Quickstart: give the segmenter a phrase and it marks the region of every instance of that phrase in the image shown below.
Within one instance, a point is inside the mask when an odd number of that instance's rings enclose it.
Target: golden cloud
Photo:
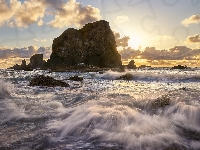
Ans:
[[[87,23],[92,22],[99,20],[101,18],[99,9],[91,6],[90,5],[84,6],[83,7],[81,2],[76,2],[76,0],[69,0],[67,3],[62,0],[29,0],[25,1],[22,3],[18,0],[10,0],[10,2],[6,3],[6,0],[1,0],[0,3],[0,26],[4,25],[5,24],[8,26],[13,27],[18,26],[16,27],[26,28],[30,25],[34,23],[38,23],[38,26],[42,26],[44,23],[43,19],[45,15],[53,15],[54,18],[48,23],[47,24],[51,26],[52,27],[56,27],[61,28],[65,26],[74,26],[79,27]]]
[[[117,16],[114,20],[115,23],[121,23],[125,22],[129,20],[129,17],[124,15],[120,16]]]
[[[188,26],[190,24],[196,24],[200,23],[200,15],[198,14],[194,15],[193,15],[188,18],[187,18],[181,22],[183,25]]]
[[[100,10],[97,8],[90,6],[90,5],[83,7],[81,3],[77,2],[75,1],[77,0],[69,0],[67,3],[62,5],[61,9],[58,10],[56,16],[55,14],[54,20],[53,20],[49,23],[51,27],[56,27],[61,28],[65,26],[69,26],[73,25],[77,27],[83,26],[85,24],[89,22],[92,22],[100,19],[101,18],[100,14]]]
[[[193,43],[199,43],[200,41],[200,35],[198,34],[197,34],[193,36],[188,36],[186,40],[188,41],[186,42]]]
[[[18,10],[21,5],[21,2],[17,0],[11,0],[9,5],[11,6],[8,6],[5,0],[1,0],[0,3],[0,26],[4,24],[4,23],[9,21],[15,14],[17,10]]]

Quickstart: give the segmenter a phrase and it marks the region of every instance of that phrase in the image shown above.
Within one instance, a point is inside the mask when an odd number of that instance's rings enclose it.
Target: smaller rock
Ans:
[[[142,65],[137,68],[141,69],[145,68],[143,69],[147,68],[145,69],[150,68],[151,68],[151,66],[143,65]]]
[[[133,79],[133,75],[129,73],[128,73],[124,75],[123,75],[118,78],[115,79],[117,80],[132,80]]]
[[[83,77],[73,76],[69,78],[69,80],[76,81],[83,81]]]
[[[187,69],[189,67],[185,66],[177,65],[179,66],[175,66],[171,68],[173,69]]]
[[[37,76],[30,81],[30,86],[42,86],[53,87],[57,86],[66,87],[70,87],[68,86],[70,85],[65,82],[58,80],[55,79],[49,76],[40,75],[38,76]]]
[[[170,99],[167,95],[163,95],[163,96],[157,98],[157,99],[150,103],[150,107],[151,109],[155,109],[162,108],[168,105],[170,105]]]
[[[127,66],[128,69],[136,69],[137,68],[135,64],[134,60],[131,60]]]

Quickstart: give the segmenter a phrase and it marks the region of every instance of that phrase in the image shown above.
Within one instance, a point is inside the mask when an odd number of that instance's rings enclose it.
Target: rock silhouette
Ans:
[[[134,60],[131,60],[127,66],[128,69],[136,69],[137,68],[135,64]]]
[[[37,68],[41,68],[39,69],[43,68],[43,67],[45,63],[45,61],[43,59],[43,54],[37,54],[33,55],[30,59],[30,62],[27,66],[26,64],[26,60],[24,60],[26,59],[22,60],[22,64],[20,65],[17,64],[12,67],[10,67],[10,69],[19,70],[24,70],[29,71]]]
[[[187,67],[188,66],[183,66],[180,65],[172,67],[172,69],[186,69]]]

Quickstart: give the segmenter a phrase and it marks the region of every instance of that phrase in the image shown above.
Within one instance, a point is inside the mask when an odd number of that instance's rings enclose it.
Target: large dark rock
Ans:
[[[66,87],[70,87],[68,86],[70,85],[65,82],[58,80],[55,79],[51,77],[42,75],[38,75],[40,76],[37,76],[30,81],[30,86],[44,86],[53,87],[57,86]]]
[[[89,23],[85,25],[82,29],[78,30],[71,28],[70,28],[66,30],[58,37],[53,40],[52,51],[50,58],[45,65],[47,67],[45,68],[56,69],[61,69],[66,68],[72,66],[78,66],[78,64],[83,63],[87,66],[91,65],[103,68],[110,68],[119,67],[122,65],[121,58],[120,54],[117,51],[116,47],[116,43],[114,35],[111,29],[110,28],[109,23],[103,20],[92,23]]]
[[[135,64],[134,60],[131,60],[127,66],[128,69],[136,69],[137,68]]]

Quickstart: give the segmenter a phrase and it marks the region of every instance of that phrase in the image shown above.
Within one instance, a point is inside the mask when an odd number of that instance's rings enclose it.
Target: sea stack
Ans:
[[[102,20],[86,24],[83,28],[78,30],[76,29],[70,28],[66,30],[58,37],[53,40],[52,49],[52,53],[50,57],[50,58],[45,65],[47,68],[56,69],[63,69],[69,67],[74,67],[78,65],[79,64],[83,63],[87,66],[96,66],[102,68],[111,68],[120,67],[122,66],[121,57],[116,48],[116,43],[114,35],[110,27],[108,22],[103,20]]]

